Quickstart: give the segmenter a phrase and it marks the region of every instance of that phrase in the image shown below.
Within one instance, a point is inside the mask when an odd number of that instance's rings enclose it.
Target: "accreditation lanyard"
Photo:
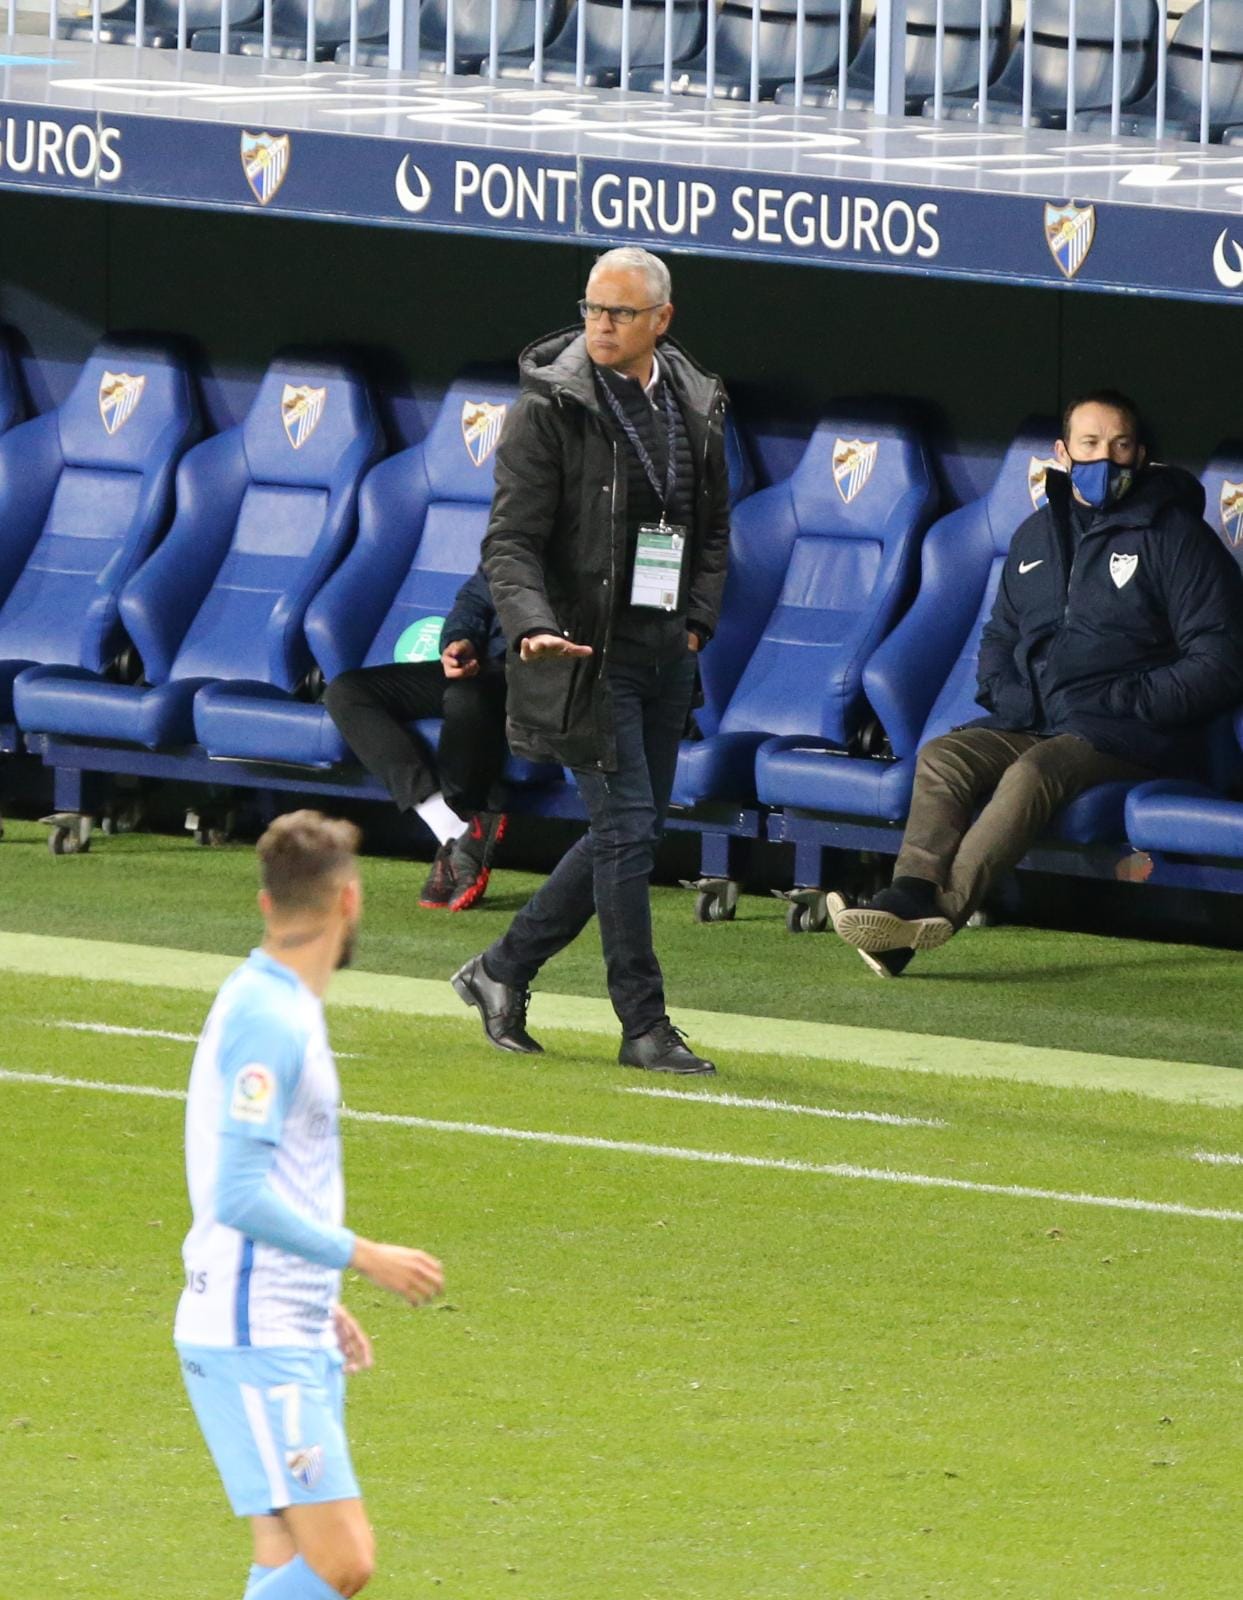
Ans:
[[[677,608],[687,531],[685,526],[668,523],[667,513],[676,488],[677,466],[676,403],[666,382],[662,388],[667,426],[667,465],[663,489],[652,457],[638,431],[606,381],[602,379],[600,386],[614,417],[635,454],[661,507],[660,523],[643,523],[639,525],[630,597],[630,605],[673,611]]]

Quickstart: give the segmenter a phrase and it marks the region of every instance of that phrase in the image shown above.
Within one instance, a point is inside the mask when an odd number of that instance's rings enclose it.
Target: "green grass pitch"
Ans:
[[[427,1246],[446,1260],[444,1304],[414,1313],[356,1280],[345,1296],[376,1339],[377,1369],[351,1382],[350,1425],[357,1466],[379,1538],[376,1600],[993,1600],[1218,1600],[1239,1590],[1241,1167],[1197,1162],[1195,1153],[1243,1154],[1243,1108],[811,1059],[718,1050],[719,1079],[681,1086],[686,1101],[626,1092],[666,1086],[617,1068],[612,1036],[551,1028],[542,1060],[510,1059],[485,1047],[472,1016],[437,1018],[336,1005],[329,1012],[349,1112],[344,1128],[351,1221],[365,1233]],[[0,1185],[0,1600],[240,1600],[248,1558],[184,1399],[169,1339],[187,1214],[179,1137],[190,1045],[154,1033],[194,1034],[207,1008],[203,992],[0,972],[0,1073],[0,1101],[6,1153]],[[787,936],[777,907],[747,900],[734,926],[694,927],[686,895],[659,892],[656,924],[675,1005],[1221,1066],[1238,1064],[1239,962],[1232,954],[1004,929],[964,937],[897,984],[879,984],[834,939]],[[104,841],[87,857],[53,862],[37,828],[13,823],[0,852],[0,931],[103,938],[241,955],[256,936],[251,853],[134,836]],[[501,873],[482,910],[458,918],[416,911],[419,866],[367,861],[368,927],[359,960],[372,971],[441,978],[493,936],[532,881]],[[599,995],[598,949],[589,937],[548,971],[547,989]],[[1074,1196],[1168,1203],[1222,1216],[1100,1208]],[[162,1098],[53,1085],[50,1076],[168,1091]],[[703,1103],[704,1090],[802,1107],[796,1111]],[[597,1140],[597,1145],[526,1141],[495,1130]],[[979,1186],[954,1189],[886,1181],[893,1174]],[[812,1109],[888,1116],[887,1122],[810,1115]],[[442,1125],[365,1121],[367,1112]],[[67,1022],[146,1032],[87,1033]]]

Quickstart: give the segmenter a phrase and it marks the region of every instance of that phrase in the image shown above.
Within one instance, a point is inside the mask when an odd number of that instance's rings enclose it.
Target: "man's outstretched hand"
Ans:
[[[520,657],[523,662],[537,661],[541,659],[560,657],[590,657],[593,653],[591,645],[577,644],[559,634],[548,632],[528,635],[520,641]]]

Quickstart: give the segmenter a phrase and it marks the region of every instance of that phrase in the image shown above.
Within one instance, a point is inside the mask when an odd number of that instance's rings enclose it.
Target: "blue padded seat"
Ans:
[[[715,36],[714,99],[750,100],[752,55],[758,57],[757,98],[771,100],[780,85],[795,78],[798,0],[762,0],[755,51],[752,6],[745,0],[726,0],[717,15]],[[804,11],[804,83],[815,83],[836,74],[841,36],[841,7],[838,0],[806,0]],[[663,65],[631,73],[630,88],[704,98],[707,93],[707,44],[698,53],[677,65],[666,85]],[[858,7],[848,2],[846,9],[847,50]]]
[[[1243,445],[1236,443],[1220,445],[1200,476],[1206,495],[1205,519],[1219,534],[1236,559],[1243,564]]]
[[[1143,783],[1131,789],[1126,802],[1125,822],[1127,839],[1137,850],[1243,859],[1243,801],[1232,799],[1205,784],[1168,778]]]
[[[967,91],[978,84],[980,36],[980,0],[945,0],[942,75],[944,93]],[[907,115],[917,115],[934,90],[936,34],[936,0],[908,0],[905,63],[905,107]],[[848,70],[845,104],[848,109],[872,109],[876,67],[874,30],[869,31]],[[988,0],[987,78],[991,82],[1001,69],[1009,47],[1010,0]],[[839,86],[836,79],[805,88],[802,104],[809,107],[838,107]],[[777,91],[775,98],[780,105],[793,103],[793,84],[787,84]]]
[[[273,0],[271,20],[271,57],[275,59],[307,60],[306,43],[308,0]],[[350,37],[350,0],[313,0],[316,28],[314,56],[315,60],[331,60],[341,43]],[[262,7],[249,20],[236,28],[230,19],[228,53],[259,58],[263,55]],[[377,35],[388,26],[388,0],[359,0],[358,34],[360,38]],[[223,36],[219,27],[211,26],[195,31],[190,43],[193,50],[220,53]]]
[[[863,716],[862,666],[895,620],[914,569],[918,541],[936,502],[936,488],[923,442],[892,416],[845,415],[818,424],[792,477],[741,502],[733,516],[730,569],[717,633],[701,664],[705,704],[697,716],[704,739],[682,745],[674,791],[674,803],[688,807],[712,797],[747,798],[754,793],[754,752],[769,735],[807,733],[846,747]]]
[[[194,697],[216,680],[249,681],[292,693],[312,665],[302,629],[305,608],[342,556],[354,529],[357,486],[366,468],[381,454],[383,439],[374,404],[366,386],[345,367],[291,357],[278,358],[267,371],[244,422],[190,450],[176,474],[176,516],[166,540],[125,587],[120,602],[122,618],[145,664],[145,682],[133,685],[110,683],[98,674],[35,667],[22,675],[15,692],[23,727],[33,731],[161,748],[188,745],[194,738]]]
[[[495,448],[507,410],[518,396],[514,382],[470,375],[450,385],[428,436],[417,445],[379,463],[368,474],[359,493],[359,534],[349,555],[307,610],[305,634],[326,682],[349,669],[408,659],[412,629],[432,618],[423,654],[438,657],[439,624],[451,609],[459,587],[475,569],[492,499]],[[196,710],[197,737],[211,754],[329,767],[353,760],[323,703],[308,703],[271,686],[219,684],[201,694]],[[438,740],[439,720],[414,725],[434,748]],[[512,775],[529,776],[525,763]]]
[[[1043,472],[1051,459],[1056,425],[1028,424],[1008,449],[990,493],[940,519],[923,538],[920,586],[910,609],[865,664],[862,687],[892,746],[893,760],[851,756],[834,750],[828,741],[806,737],[776,738],[762,745],[756,759],[757,794],[767,805],[834,813],[890,824],[902,822],[908,810],[918,748],[927,738],[984,714],[975,701],[978,636],[990,612],[1011,538],[1018,526],[1043,500]]]
[[[178,47],[178,0],[146,0],[142,45],[154,48],[170,49]],[[98,43],[117,45],[138,44],[136,0],[124,0],[124,4],[102,12]],[[187,37],[218,23],[220,15],[220,0],[186,0]],[[58,38],[89,41],[94,39],[93,18],[89,12],[84,16],[62,18],[58,24]],[[262,7],[258,0],[232,0],[230,7],[231,27],[248,23],[261,15]]]
[[[1203,33],[1203,6],[1196,2],[1183,13],[1167,48],[1167,77],[1164,137],[1168,139],[1196,141],[1200,134]],[[1211,53],[1208,95],[1210,139],[1221,139],[1232,124],[1243,123],[1243,0],[1214,0],[1211,10]],[[1151,138],[1156,132],[1156,85],[1137,102],[1123,110],[1120,122],[1120,134]],[[1076,121],[1077,131],[1108,131],[1111,121],[1110,112],[1099,112]]]
[[[454,7],[454,72],[465,75],[479,72],[489,59],[492,0],[456,0]],[[415,64],[413,26],[409,24],[404,71],[444,73],[447,14],[446,0],[422,0],[419,11],[419,57]],[[533,56],[536,24],[536,0],[498,0],[498,56],[505,55],[512,61]],[[390,63],[387,33],[359,41],[355,65],[385,67]],[[564,22],[565,10],[562,0],[547,0],[543,11],[545,44],[552,40]],[[335,55],[338,63],[349,63],[349,42],[339,45]]]
[[[9,330],[0,327],[0,436],[24,419],[25,408],[19,367]]]
[[[1031,57],[1031,125],[1065,128],[1069,64],[1069,0],[1035,0]],[[1112,107],[1115,0],[1076,0],[1075,98],[1077,114]],[[1153,77],[1158,24],[1156,0],[1122,0],[1120,105],[1126,106],[1145,94]],[[1025,63],[1023,35],[997,83],[988,90],[986,111],[989,124],[1021,126]],[[977,121],[979,106],[978,85],[965,92],[944,96],[942,119]],[[934,116],[931,98],[923,106],[924,117]]]
[[[584,39],[584,87],[613,87],[619,85],[623,14],[621,0],[580,0],[542,57],[543,81],[552,84],[575,84],[579,7],[583,7]],[[630,11],[630,65],[632,74],[664,63],[665,0],[632,0]],[[673,0],[672,60],[680,62],[694,55],[704,37],[704,11],[701,0]],[[528,53],[516,58],[502,58],[498,74],[503,78],[532,78],[534,69]]]
[[[172,514],[174,473],[179,458],[201,433],[199,409],[191,377],[182,356],[160,342],[107,340],[95,348],[62,405],[11,430],[0,439],[0,593],[7,596],[0,610],[0,721],[12,720],[14,680],[31,663],[56,664],[103,674],[126,644],[117,609],[121,590],[167,528]]]

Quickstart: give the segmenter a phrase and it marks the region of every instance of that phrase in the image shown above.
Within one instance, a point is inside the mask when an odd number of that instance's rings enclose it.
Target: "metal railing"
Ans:
[[[364,61],[404,71],[435,70],[451,77],[467,66],[485,79],[647,89],[660,96],[754,104],[772,100],[792,110],[845,109],[1026,129],[1040,126],[1208,142],[1230,127],[1234,100],[1243,129],[1243,0],[1196,0],[1176,19],[1167,0],[1015,0],[950,0],[870,0],[872,15],[863,18],[848,0],[702,0],[695,48],[678,51],[687,34],[687,0],[568,0],[498,0],[387,0],[386,29],[376,38],[377,0],[264,0],[257,13],[249,0],[219,0],[219,50],[235,52],[243,32],[266,60],[279,42],[282,57],[299,45],[307,60],[336,55],[352,68]],[[103,12],[104,0],[90,0],[90,13],[63,14],[64,0],[49,0],[48,36],[142,45],[175,42],[178,51],[192,47],[188,0],[126,0],[120,11]],[[525,52],[501,45],[522,32],[530,43]],[[8,32],[18,28],[17,0],[8,0]]]

